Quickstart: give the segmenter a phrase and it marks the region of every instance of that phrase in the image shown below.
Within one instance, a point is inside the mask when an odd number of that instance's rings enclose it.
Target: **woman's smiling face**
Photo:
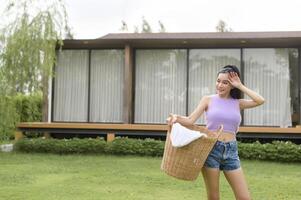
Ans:
[[[216,93],[220,95],[221,97],[225,97],[228,98],[230,94],[231,89],[233,88],[228,79],[229,73],[219,73],[216,81]]]

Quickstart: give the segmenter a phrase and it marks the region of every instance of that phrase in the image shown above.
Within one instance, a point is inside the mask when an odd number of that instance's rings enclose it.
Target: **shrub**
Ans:
[[[25,139],[17,141],[14,148],[18,151],[25,152],[51,153],[60,154],[83,153],[111,154],[120,155],[130,155],[153,156],[162,156],[164,149],[164,141],[149,139],[142,140],[140,139],[131,139],[123,137],[117,137],[113,142],[106,142],[103,138],[97,139],[80,139],[76,138],[72,139],[44,139],[40,138],[34,139]],[[252,143],[239,143],[239,154],[241,158],[248,159],[267,160],[285,162],[301,162],[301,145],[297,145],[290,142],[275,141],[271,143],[263,144],[258,142]]]
[[[16,110],[13,102],[11,97],[4,96],[0,96],[0,140],[8,140],[13,137],[13,132],[15,129],[16,124],[18,121],[18,115],[16,114]]]
[[[103,138],[95,139],[80,139],[76,138],[72,139],[61,139],[63,140],[57,139],[49,139],[37,138],[35,139],[24,139],[20,140],[15,143],[15,149],[16,151],[27,152],[52,153],[57,154],[61,154],[84,153],[105,153],[106,143],[106,142]]]
[[[239,154],[241,158],[251,159],[268,160],[274,161],[295,162],[300,162],[301,160],[301,145],[297,145],[289,141],[283,142],[285,141],[274,141],[271,143],[262,144],[258,141],[254,143],[241,143],[238,145],[239,149]]]
[[[42,93],[34,93],[36,94],[27,95],[19,94],[13,97],[9,96],[0,96],[0,140],[8,140],[13,138],[13,133],[15,129],[17,123],[22,122],[27,122],[42,121]]]
[[[21,122],[35,122],[42,121],[42,94],[40,93],[33,93],[35,94],[27,95],[19,94],[13,98],[14,103],[16,110],[17,113]]]
[[[150,139],[149,138],[144,140],[138,139],[131,139],[124,137],[118,137],[113,141],[109,143],[108,144],[108,152],[112,154],[123,155],[136,155],[155,156],[159,156],[163,155],[164,147],[164,143],[161,141]]]

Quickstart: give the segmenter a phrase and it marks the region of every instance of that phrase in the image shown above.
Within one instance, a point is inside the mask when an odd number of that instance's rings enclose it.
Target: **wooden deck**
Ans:
[[[24,132],[34,132],[61,133],[69,134],[67,133],[86,134],[106,134],[109,138],[114,139],[115,133],[126,135],[136,135],[134,134],[143,135],[165,135],[169,125],[139,124],[111,124],[89,123],[56,123],[34,122],[27,122],[25,123],[19,123],[17,127],[18,129],[18,134],[17,138],[22,137]],[[249,138],[253,137],[266,138],[301,138],[301,127],[284,128],[274,127],[251,127],[243,126],[239,128],[238,137],[245,137]]]

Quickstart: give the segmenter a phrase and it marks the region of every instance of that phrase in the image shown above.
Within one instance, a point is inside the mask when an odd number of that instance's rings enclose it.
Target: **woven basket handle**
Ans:
[[[211,131],[204,127],[201,127],[195,124],[191,125],[181,125],[191,130],[198,131],[202,133],[204,133],[208,135],[212,132],[213,131]],[[217,133],[216,138],[219,138],[221,134],[223,131],[223,125],[220,125],[220,126],[216,133]],[[173,125],[168,125],[168,132],[171,132],[172,126]]]
[[[209,130],[205,127],[201,127],[197,125],[193,124],[194,125],[186,126],[185,127],[192,130],[198,131],[202,133],[204,133],[208,135],[211,135],[209,134],[213,132]],[[216,134],[216,138],[220,138],[219,137],[223,131],[223,125],[220,125],[219,129],[216,132],[217,136]]]

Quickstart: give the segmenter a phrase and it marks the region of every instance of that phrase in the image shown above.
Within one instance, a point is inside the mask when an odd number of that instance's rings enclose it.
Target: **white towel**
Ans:
[[[172,146],[176,147],[180,147],[184,146],[201,137],[204,136],[206,137],[206,134],[201,132],[192,130],[185,127],[178,123],[174,123],[176,124],[173,124],[170,137],[171,139]]]

